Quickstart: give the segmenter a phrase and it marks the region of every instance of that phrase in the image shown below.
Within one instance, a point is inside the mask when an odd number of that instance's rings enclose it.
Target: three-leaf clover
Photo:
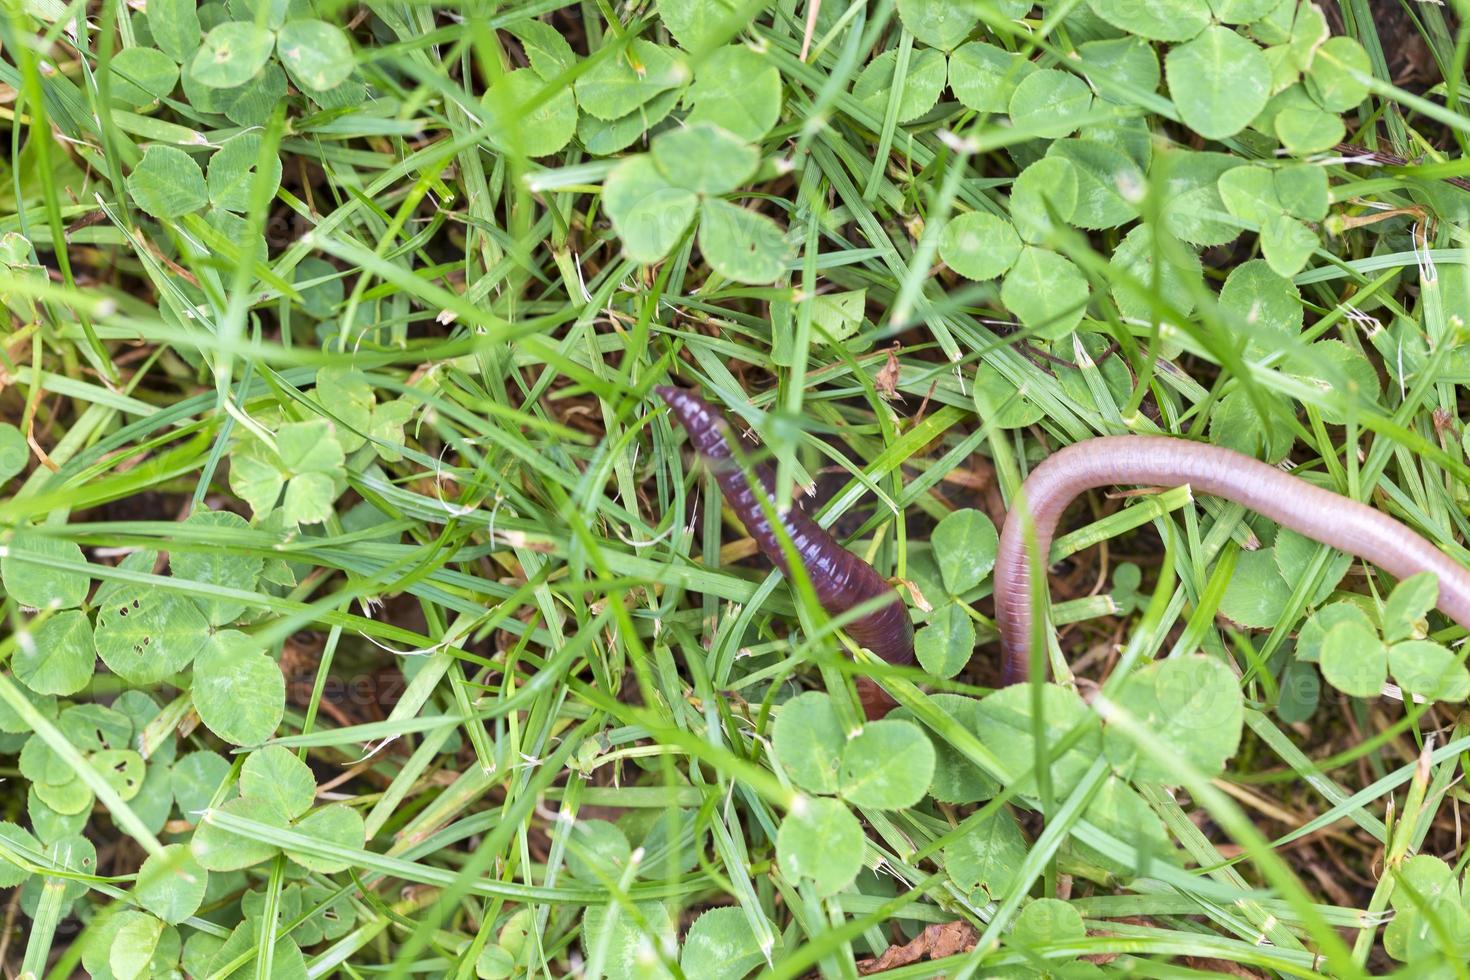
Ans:
[[[915,723],[896,718],[870,722],[854,733],[844,733],[828,694],[808,691],[786,703],[777,718],[772,738],[772,754],[795,785],[809,793],[838,795],[842,801],[821,796],[802,796],[783,821],[777,840],[777,853],[783,872],[794,879],[811,879],[822,894],[830,894],[849,884],[862,865],[862,828],[845,804],[876,809],[902,809],[918,803],[928,792],[936,769],[934,744]],[[844,840],[842,848],[833,846],[832,837]]]
[[[270,746],[252,753],[240,771],[240,795],[220,805],[219,812],[294,831],[320,841],[352,849],[361,848],[364,842],[364,820],[358,812],[345,804],[331,803],[312,809],[316,791],[315,778],[306,764],[282,746]],[[250,867],[283,852],[281,847],[261,839],[227,830],[208,815],[193,835],[191,851],[201,866],[211,871],[232,871]],[[292,861],[309,870],[327,874],[343,870],[349,863],[337,858],[285,848],[284,853]]]
[[[406,397],[380,403],[366,377],[360,373],[349,369],[328,368],[319,372],[312,399],[342,424],[335,428],[336,439],[345,453],[352,453],[370,441],[378,457],[387,462],[396,462],[402,458],[400,451],[405,442],[404,427],[411,419],[416,409],[415,403]]]
[[[1297,650],[1299,658],[1318,662],[1325,680],[1344,693],[1359,697],[1378,697],[1390,675],[1404,693],[1429,701],[1459,702],[1470,698],[1470,675],[1462,656],[1426,638],[1425,616],[1438,600],[1438,581],[1432,573],[1421,573],[1399,582],[1384,602],[1377,625],[1358,603],[1348,599],[1324,607],[1305,624],[1298,638]]]
[[[650,263],[663,259],[682,238],[697,213],[700,217],[699,245],[707,261],[720,274],[739,283],[767,283],[783,274],[789,254],[784,232],[770,218],[728,202],[717,195],[731,192],[753,176],[760,162],[756,149],[735,135],[710,123],[702,123],[660,134],[652,141],[650,152],[623,159],[604,182],[603,203],[622,242],[625,255],[637,262]]]
[[[230,488],[250,504],[257,519],[267,516],[279,505],[288,524],[319,524],[331,516],[336,499],[345,488],[345,455],[334,426],[323,418],[282,424],[274,435],[274,446],[251,436],[237,442],[231,453]]]
[[[144,784],[145,763],[141,755],[133,746],[134,724],[130,718],[116,710],[95,704],[79,704],[61,711],[55,727],[124,802],[136,796]],[[59,754],[55,752],[46,738],[37,732],[27,740],[20,753],[19,769],[41,800],[50,808],[64,816],[89,811],[94,800],[93,790],[77,771]]]

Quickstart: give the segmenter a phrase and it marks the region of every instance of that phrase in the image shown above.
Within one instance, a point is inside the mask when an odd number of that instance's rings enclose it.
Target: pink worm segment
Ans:
[[[1031,571],[1020,508],[1029,508],[1038,551],[1044,564],[1058,523],[1069,503],[1084,491],[1114,485],[1190,486],[1193,491],[1237,502],[1291,530],[1372,563],[1400,580],[1427,570],[1439,578],[1438,608],[1460,625],[1470,629],[1470,572],[1406,525],[1373,508],[1287,474],[1270,465],[1228,449],[1162,436],[1111,436],[1085,440],[1062,449],[1039,464],[1023,484],[1001,533],[994,574],[997,622],[1001,637],[1004,685],[1025,680],[1029,673],[1032,626]]]

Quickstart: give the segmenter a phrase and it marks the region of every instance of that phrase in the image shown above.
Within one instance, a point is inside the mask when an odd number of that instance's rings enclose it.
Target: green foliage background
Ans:
[[[1468,383],[1464,64],[1470,41],[1459,6],[1248,0],[693,0],[336,5],[322,0],[15,0],[0,19],[0,109],[12,150],[0,169],[1,580],[6,628],[0,643],[0,885],[13,889],[0,958],[28,976],[828,977],[1185,975],[1228,966],[1275,974],[1459,976],[1470,953],[1470,891],[1455,821],[1470,682],[1462,630],[1437,616],[1432,578],[1396,582],[1228,504],[1173,489],[1095,504],[1051,554],[1073,572],[1051,606],[1056,681],[993,691],[991,584],[998,521],[1028,468],[1057,447],[1101,433],[1168,433],[1233,447],[1391,512],[1464,561],[1470,502],[1460,388]],[[914,613],[920,669],[892,670],[851,647],[809,597],[762,564],[649,390],[671,380],[700,387],[771,447],[782,505],[820,479],[821,517],[900,585]],[[852,684],[874,676],[901,705],[883,721],[863,720]],[[1435,78],[1390,68],[1411,48]]]

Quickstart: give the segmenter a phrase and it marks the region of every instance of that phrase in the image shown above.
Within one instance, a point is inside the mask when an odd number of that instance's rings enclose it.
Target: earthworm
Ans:
[[[1127,436],[1096,437],[1070,445],[1042,461],[1023,483],[1000,536],[993,581],[1003,660],[1002,683],[1009,685],[1026,679],[1030,669],[1032,628],[1031,569],[1022,512],[1030,513],[1036,549],[1044,565],[1057,524],[1069,503],[1084,491],[1112,485],[1190,486],[1193,491],[1236,502],[1293,531],[1370,562],[1400,580],[1421,572],[1433,572],[1439,579],[1438,608],[1458,624],[1470,630],[1470,571],[1398,520],[1368,506],[1285,473],[1275,467],[1229,449],[1162,436]]]
[[[909,665],[915,662],[913,631],[907,610],[898,592],[867,562],[851,552],[795,505],[780,515],[780,522],[808,576],[820,606],[833,617],[881,599],[889,600],[847,623],[844,630],[857,643],[892,665]],[[729,419],[694,392],[679,387],[660,386],[655,389],[688,433],[692,444],[709,465],[727,501],[759,548],[760,552],[786,573],[790,571],[777,531],[772,526],[751,482],[731,451]],[[775,474],[769,465],[758,464],[752,468],[768,496],[775,497]],[[882,692],[864,684],[864,708],[877,709],[868,701]]]

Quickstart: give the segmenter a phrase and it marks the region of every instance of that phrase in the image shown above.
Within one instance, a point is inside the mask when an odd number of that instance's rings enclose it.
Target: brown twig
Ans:
[[[1341,153],[1357,157],[1368,158],[1365,162],[1371,162],[1376,165],[1398,167],[1407,167],[1412,166],[1411,161],[1397,155],[1381,151],[1370,150],[1347,143],[1340,143],[1335,145],[1334,149]],[[1470,191],[1470,179],[1455,177],[1440,178],[1450,184],[1464,190]]]

